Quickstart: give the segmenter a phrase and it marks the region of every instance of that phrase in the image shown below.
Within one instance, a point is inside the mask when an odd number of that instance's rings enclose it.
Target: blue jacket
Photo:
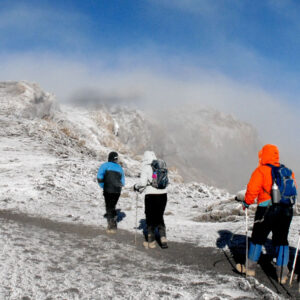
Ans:
[[[112,162],[106,162],[100,166],[99,171],[98,169],[97,179],[99,186],[105,191],[103,192],[114,193],[120,193],[122,188],[125,184],[125,177],[124,172],[122,168],[119,164]]]

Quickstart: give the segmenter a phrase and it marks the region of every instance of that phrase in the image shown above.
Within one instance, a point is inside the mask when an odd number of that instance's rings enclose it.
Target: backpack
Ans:
[[[151,166],[153,171],[152,178],[151,186],[158,189],[165,189],[167,186],[169,182],[168,175],[168,171],[167,166],[164,160],[158,159],[152,161]]]
[[[273,184],[275,180],[277,185],[280,192],[281,197],[280,202],[281,204],[290,205],[294,205],[296,201],[297,195],[297,191],[295,183],[295,181],[292,176],[292,171],[283,165],[278,166],[274,166],[270,164],[266,164],[271,167],[272,171],[272,174]]]

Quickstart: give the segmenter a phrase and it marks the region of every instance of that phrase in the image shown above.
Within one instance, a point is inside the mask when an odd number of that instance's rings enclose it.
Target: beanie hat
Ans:
[[[116,152],[110,152],[108,156],[108,161],[111,162],[117,162],[118,160],[118,153]]]

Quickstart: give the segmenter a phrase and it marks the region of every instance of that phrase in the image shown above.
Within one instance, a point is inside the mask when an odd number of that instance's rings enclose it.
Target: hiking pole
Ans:
[[[249,209],[245,208],[245,214],[246,222],[245,220],[246,226],[246,270],[245,277],[247,278],[248,262],[248,210]]]
[[[299,231],[299,236],[296,250],[294,259],[293,264],[292,271],[289,284],[291,287],[292,282],[295,269],[297,259],[298,253],[300,242],[300,233]]]
[[[138,198],[139,196],[137,191],[136,193],[136,207],[135,222],[135,247],[137,244],[137,223],[138,207]]]

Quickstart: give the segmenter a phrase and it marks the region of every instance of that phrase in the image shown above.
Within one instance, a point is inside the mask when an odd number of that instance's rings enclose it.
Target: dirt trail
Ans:
[[[235,271],[234,267],[236,262],[231,252],[224,251],[220,248],[206,248],[198,247],[192,244],[169,242],[169,248],[164,250],[158,247],[155,249],[147,250],[142,246],[143,238],[142,234],[138,231],[136,249],[147,254],[154,259],[177,265],[186,266],[191,269],[200,273],[209,271],[212,276],[221,274],[239,277],[242,276]],[[92,239],[100,235],[118,243],[126,245],[134,245],[134,234],[124,230],[118,230],[117,234],[107,236],[104,228],[100,228],[93,226],[52,221],[52,220],[24,214],[7,210],[0,210],[0,219],[36,227],[51,231],[76,235],[78,239]],[[268,287],[280,296],[284,298],[300,299],[300,295],[298,292],[298,284],[294,283],[293,287],[279,285],[276,281],[274,275],[269,267],[263,265],[263,269],[259,268],[257,272],[257,280],[264,285]],[[260,288],[250,277],[249,281],[254,288],[258,290]]]

